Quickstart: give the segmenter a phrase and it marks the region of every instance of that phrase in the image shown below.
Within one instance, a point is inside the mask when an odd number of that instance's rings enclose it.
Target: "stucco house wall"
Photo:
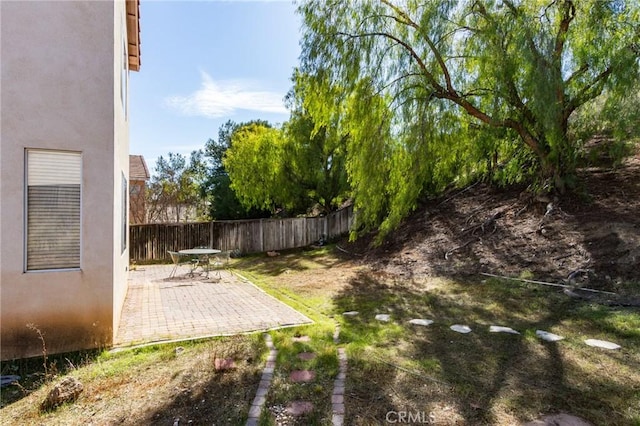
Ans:
[[[126,79],[126,8],[125,1],[22,2],[18,1],[1,1],[0,9],[2,68],[0,174],[0,345],[2,360],[39,355],[42,347],[37,335],[28,325],[32,324],[43,332],[49,354],[112,345],[127,288],[128,246],[121,239],[126,236],[128,192],[122,181],[128,179],[128,126],[121,81]],[[26,194],[26,151],[34,149],[69,151],[81,154],[80,268],[71,270],[25,271]]]

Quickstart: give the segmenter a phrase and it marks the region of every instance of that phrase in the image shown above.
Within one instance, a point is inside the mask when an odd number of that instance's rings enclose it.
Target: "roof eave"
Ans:
[[[126,0],[126,16],[127,14],[126,23],[127,31],[128,53],[128,61],[129,69],[133,71],[139,71],[141,63],[140,56],[140,20],[139,7],[140,3],[139,0]]]

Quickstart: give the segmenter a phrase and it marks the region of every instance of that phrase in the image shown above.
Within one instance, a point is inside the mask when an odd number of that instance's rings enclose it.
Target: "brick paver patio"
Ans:
[[[187,268],[182,268],[174,279],[168,279],[173,265],[152,265],[140,267],[129,273],[129,287],[122,313],[119,329],[115,339],[115,346],[125,346],[162,341],[186,339],[220,335],[229,335],[311,323],[309,318],[264,292],[254,285],[229,271],[221,271],[221,279],[212,274],[210,279],[196,275],[193,279],[186,276]]]

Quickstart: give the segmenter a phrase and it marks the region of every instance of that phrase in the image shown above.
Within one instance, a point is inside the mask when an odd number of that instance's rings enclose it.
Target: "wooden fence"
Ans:
[[[169,260],[168,251],[174,251],[201,246],[206,246],[224,250],[238,250],[242,253],[251,253],[271,251],[302,247],[312,244],[322,238],[329,239],[349,233],[353,218],[353,207],[347,207],[323,217],[221,221],[175,224],[147,224],[130,226],[130,261]]]

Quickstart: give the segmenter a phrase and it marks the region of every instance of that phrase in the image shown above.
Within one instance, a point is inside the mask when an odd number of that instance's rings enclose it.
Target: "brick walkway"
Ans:
[[[251,283],[228,271],[221,271],[221,279],[208,279],[198,276],[191,278],[185,276],[186,268],[182,267],[175,279],[168,280],[173,265],[140,266],[138,270],[129,272],[129,287],[123,310],[119,329],[115,339],[115,346],[124,346],[170,340],[176,340],[268,330],[283,327],[311,323],[310,319],[264,292]]]

